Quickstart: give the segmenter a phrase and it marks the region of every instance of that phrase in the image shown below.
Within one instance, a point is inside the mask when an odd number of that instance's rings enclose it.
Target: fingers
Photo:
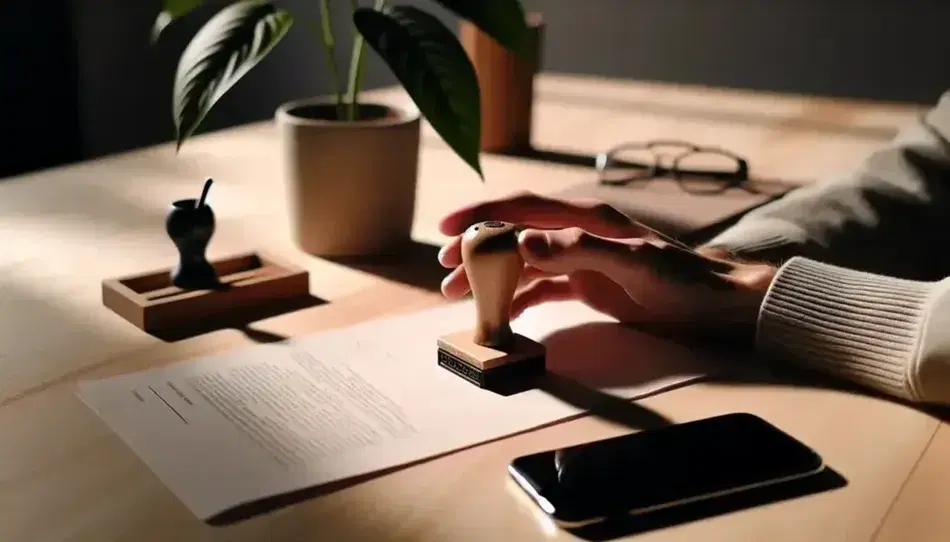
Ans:
[[[589,271],[579,271],[570,275],[573,289],[576,297],[583,300],[589,306],[602,313],[612,316],[622,322],[633,322],[642,320],[645,312],[642,306],[632,299],[627,291],[621,286],[600,273]]]
[[[599,273],[588,271],[580,271],[568,277],[562,276],[538,280],[517,293],[512,302],[511,317],[516,318],[529,308],[548,302],[561,301],[580,300],[595,310],[613,317],[622,322],[642,320],[644,309],[631,299],[622,287]]]
[[[489,220],[500,220],[534,228],[557,229],[576,227],[607,237],[634,237],[655,233],[608,205],[595,202],[569,201],[553,199],[531,194],[526,194],[504,199],[484,202],[465,207],[445,217],[439,225],[443,234],[455,236],[439,250],[438,260],[443,267],[454,268],[461,265],[461,235],[471,224]]]
[[[459,209],[443,218],[439,225],[441,233],[455,237],[440,250],[438,258],[443,267],[454,268],[461,264],[461,241],[459,237],[471,224],[491,220],[497,220],[514,223],[527,228],[556,229],[575,227],[585,230],[595,235],[612,238],[625,238],[644,237],[658,239],[685,249],[690,249],[678,241],[638,222],[611,206],[596,200],[564,200],[528,193],[477,203]]]
[[[463,207],[443,218],[440,224],[440,230],[444,235],[456,236],[462,234],[471,224],[489,220],[498,220],[535,228],[554,229],[573,227],[581,228],[594,234],[610,237],[635,237],[655,232],[627,216],[611,206],[597,201],[568,201],[527,193],[500,199],[483,202]],[[456,262],[454,249],[447,249],[446,254],[447,261]]]
[[[455,268],[462,264],[461,249],[461,236],[455,236],[446,244],[441,248],[438,254],[438,261],[443,267],[450,268]]]
[[[548,272],[526,265],[519,279],[519,287],[522,287],[538,279],[553,278],[560,276],[559,274]]]
[[[519,247],[528,265],[549,273],[568,274],[579,271],[596,271],[621,284],[630,281],[630,272],[642,266],[642,253],[654,247],[641,239],[617,240],[609,240],[586,232],[579,228],[568,228],[550,231],[536,230],[525,230],[519,236]]]
[[[463,267],[459,266],[452,270],[443,280],[441,284],[441,290],[444,296],[450,299],[458,299],[463,297],[469,293],[471,288],[468,278]],[[556,274],[550,273],[527,266],[526,265],[519,279],[518,288],[522,287],[537,279],[550,278],[557,276]]]
[[[673,246],[660,246],[640,238],[615,240],[593,235],[578,228],[569,228],[553,231],[525,230],[519,236],[519,245],[527,265],[548,273],[561,274],[570,274],[580,271],[594,271],[602,274],[631,292],[670,281],[694,283],[706,280],[723,282],[715,272],[719,264],[693,252]]]
[[[458,299],[465,296],[470,290],[470,286],[464,268],[460,266],[454,269],[448,274],[443,279],[440,286],[443,296],[449,299]]]
[[[575,295],[570,282],[567,277],[558,277],[556,278],[546,278],[537,280],[516,294],[512,301],[510,314],[514,319],[529,308],[547,302],[574,300]]]
[[[718,289],[731,287],[731,281],[719,274],[732,267],[729,263],[709,259],[690,250],[684,250],[672,245],[655,244],[641,238],[621,239],[609,239],[593,235],[576,227],[557,230],[524,230],[519,236],[519,248],[527,264],[519,281],[519,287],[539,278],[549,278],[586,271],[599,273],[621,286],[631,295],[636,291],[673,282],[686,285],[700,284]],[[441,287],[443,294],[450,299],[459,299],[470,292],[470,285],[463,267],[457,264],[443,280]],[[453,267],[451,257],[445,254],[454,250],[447,244],[440,254],[440,261],[447,267]]]

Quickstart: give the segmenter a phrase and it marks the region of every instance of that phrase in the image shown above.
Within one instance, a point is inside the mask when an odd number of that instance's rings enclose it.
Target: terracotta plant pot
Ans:
[[[546,26],[541,13],[528,13],[526,20],[529,32],[527,49],[530,53],[530,59],[523,58],[504,48],[492,38],[469,21],[463,19],[460,23],[459,34],[461,42],[475,69],[480,88],[482,127],[480,149],[485,152],[518,152],[530,150],[532,143],[533,113],[535,92],[534,83],[536,74],[541,70]]]
[[[414,218],[421,130],[420,113],[379,104],[361,104],[360,120],[352,122],[337,120],[334,103],[321,98],[286,103],[277,109],[276,120],[280,131],[291,233],[300,249],[315,256],[371,256],[397,253],[409,243]]]

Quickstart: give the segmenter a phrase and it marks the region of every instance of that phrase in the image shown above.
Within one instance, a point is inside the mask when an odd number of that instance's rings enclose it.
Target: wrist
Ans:
[[[730,275],[741,288],[753,295],[757,295],[763,298],[769,289],[778,272],[778,268],[772,265],[766,264],[737,264]]]
[[[735,292],[737,296],[736,317],[743,326],[752,329],[756,327],[760,310],[771,285],[777,275],[778,269],[773,266],[765,264],[736,264],[729,274],[730,279],[735,286]]]
[[[701,246],[694,249],[696,253],[708,259],[728,263],[732,268],[727,274],[727,280],[733,284],[732,297],[728,307],[724,307],[731,314],[725,320],[751,328],[756,327],[759,312],[766,295],[779,269],[771,264],[741,261],[725,249],[708,246]]]
[[[731,265],[732,269],[728,274],[730,279],[740,290],[752,297],[764,298],[765,294],[768,290],[779,269],[771,264],[741,261],[724,249],[706,246],[696,247],[695,252],[708,259],[725,262]]]
[[[732,266],[732,270],[722,275],[733,287],[724,290],[720,290],[704,302],[705,309],[696,321],[692,322],[687,326],[664,324],[637,324],[647,331],[678,342],[693,341],[704,347],[722,347],[731,351],[737,349],[741,350],[754,348],[760,312],[772,282],[777,274],[777,268],[763,264],[742,264],[726,259]]]
[[[694,249],[695,252],[707,258],[717,260],[728,261],[732,262],[735,259],[732,254],[725,250],[720,248],[705,246],[701,246]]]

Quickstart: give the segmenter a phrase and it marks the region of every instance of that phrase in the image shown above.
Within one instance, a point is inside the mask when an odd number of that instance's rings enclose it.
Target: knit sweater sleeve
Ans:
[[[760,309],[757,331],[757,350],[767,357],[809,367],[901,399],[917,402],[950,405],[950,335],[946,331],[950,325],[950,279],[929,282],[901,279],[837,266],[798,256],[790,259],[780,267]]]
[[[950,94],[948,90],[937,104],[900,131],[894,139],[870,154],[847,174],[802,187],[748,214],[736,224],[708,242],[705,246],[721,249],[744,259],[781,263],[795,254],[846,267],[914,279],[938,279],[950,274],[950,250],[933,250],[934,246],[950,246]]]
[[[950,91],[936,105],[902,130],[890,143],[870,154],[855,170],[843,176],[798,189],[779,200],[758,209],[706,244],[748,260],[767,261],[780,267],[760,309],[756,336],[757,348],[767,359],[778,359],[824,372],[905,400],[950,405],[950,277],[950,192]]]

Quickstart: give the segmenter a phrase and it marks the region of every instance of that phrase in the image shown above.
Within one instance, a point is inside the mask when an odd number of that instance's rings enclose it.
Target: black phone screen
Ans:
[[[824,466],[821,457],[808,447],[757,416],[745,413],[734,413],[620,436],[557,450],[551,450],[517,458],[510,465],[509,472],[519,486],[552,518],[561,522],[579,524],[622,514],[640,513],[772,483],[794,479],[820,472]]]

